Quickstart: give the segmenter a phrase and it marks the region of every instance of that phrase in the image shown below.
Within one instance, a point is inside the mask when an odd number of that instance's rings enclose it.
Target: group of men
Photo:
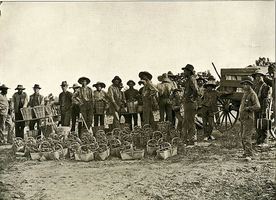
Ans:
[[[107,86],[102,82],[93,83],[94,90],[89,87],[90,79],[86,77],[82,77],[78,79],[79,84],[73,84],[72,88],[73,92],[68,91],[69,85],[65,80],[61,84],[62,91],[59,96],[58,101],[61,116],[60,123],[63,126],[71,126],[71,131],[75,131],[77,119],[81,118],[83,122],[78,124],[79,134],[82,129],[90,130],[94,121],[93,127],[105,125],[105,115],[113,116],[113,122],[110,128],[120,128],[120,118],[124,115],[125,121],[129,125],[131,129],[138,124],[138,116],[139,114],[142,124],[149,124],[154,127],[156,123],[153,115],[154,111],[159,111],[160,117],[160,121],[169,121],[173,127],[177,128],[181,133],[182,141],[187,145],[195,145],[196,127],[195,123],[196,115],[202,117],[205,140],[211,140],[215,138],[212,135],[215,114],[217,110],[216,105],[217,99],[222,95],[228,95],[223,92],[216,90],[217,84],[214,77],[210,76],[207,80],[204,78],[196,75],[193,65],[188,64],[181,69],[184,71],[182,84],[176,84],[175,75],[171,72],[165,73],[158,77],[159,84],[155,85],[151,81],[153,77],[149,72],[143,71],[139,74],[141,88],[138,90],[133,87],[137,84],[132,80],[127,81],[128,89],[123,91],[122,79],[118,76],[114,77],[106,93],[103,89]],[[256,119],[264,118],[266,114],[270,99],[270,88],[273,84],[272,80],[260,71],[257,71],[241,83],[245,92],[240,107],[240,118],[242,126],[242,139],[246,155],[252,155],[251,139],[256,123]],[[18,85],[11,101],[11,105],[9,105],[6,95],[9,88],[4,85],[0,87],[1,92],[0,97],[0,138],[3,143],[3,134],[6,118],[10,109],[14,110],[15,118],[15,129],[16,137],[24,137],[24,131],[25,123],[20,109],[26,107],[32,107],[46,104],[46,100],[39,92],[41,88],[37,83],[33,88],[34,92],[29,99],[22,85]],[[260,144],[264,143],[266,138],[266,131],[259,127],[257,129],[257,143]],[[30,130],[34,130],[35,124],[39,127],[39,120],[31,120],[29,126]],[[270,74],[274,73],[275,69],[269,69]],[[180,112],[182,107],[184,111],[184,114]]]

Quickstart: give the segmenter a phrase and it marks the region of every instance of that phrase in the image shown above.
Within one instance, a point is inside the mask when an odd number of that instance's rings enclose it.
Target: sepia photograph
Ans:
[[[257,1],[239,0],[124,0],[12,1],[0,1],[0,200],[226,200],[276,200],[276,113],[275,0],[263,0]]]

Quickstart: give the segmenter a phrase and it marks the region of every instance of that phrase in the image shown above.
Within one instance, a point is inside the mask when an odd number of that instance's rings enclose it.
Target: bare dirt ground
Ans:
[[[0,192],[0,199],[53,200],[51,199],[72,200],[94,200],[108,199],[112,200],[129,199],[137,200],[150,199],[224,199],[276,199],[276,163],[276,150],[275,143],[270,143],[270,148],[259,150],[253,160],[249,161],[239,158],[242,153],[240,146],[237,139],[237,130],[233,130],[227,135],[219,136],[217,141],[209,143],[201,143],[197,146],[192,148],[180,148],[178,155],[167,160],[163,161],[148,156],[144,159],[140,161],[123,161],[118,158],[110,158],[106,161],[94,161],[87,163],[67,160],[55,161],[32,161],[25,158],[16,158],[12,157],[8,148],[1,148],[0,153],[1,157]]]

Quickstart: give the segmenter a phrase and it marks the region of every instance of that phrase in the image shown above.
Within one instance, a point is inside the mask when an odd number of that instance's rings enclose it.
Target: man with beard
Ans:
[[[143,125],[148,124],[152,126],[154,125],[154,119],[153,112],[154,110],[158,110],[158,103],[156,99],[156,96],[158,92],[158,89],[152,84],[151,79],[152,81],[152,76],[149,72],[145,71],[143,71],[139,73],[139,76],[141,80],[144,84],[144,87],[142,92],[143,110]]]

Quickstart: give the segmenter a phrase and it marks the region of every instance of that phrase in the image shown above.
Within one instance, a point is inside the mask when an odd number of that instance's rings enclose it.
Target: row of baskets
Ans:
[[[145,154],[145,149],[136,146],[135,139],[137,139],[137,134],[133,134],[129,128],[119,129],[113,129],[113,132],[106,133],[102,130],[98,130],[94,135],[88,132],[83,133],[80,138],[73,134],[69,134],[70,130],[69,127],[58,127],[55,133],[51,134],[48,138],[39,138],[35,139],[32,137],[28,137],[25,141],[20,138],[15,138],[14,147],[15,152],[30,156],[32,159],[49,160],[65,158],[73,159],[79,161],[105,160],[110,156],[122,158],[123,160],[142,159]],[[155,131],[146,143],[146,152],[150,155],[157,155],[157,157],[164,159],[177,154],[178,137],[175,137],[171,142],[167,142],[163,134],[159,131]]]
[[[52,106],[48,105],[50,106],[43,106],[25,107],[20,109],[23,119],[24,120],[30,120],[34,118],[32,117],[39,118],[43,118],[47,116],[55,116],[60,114],[60,111],[58,106]]]

